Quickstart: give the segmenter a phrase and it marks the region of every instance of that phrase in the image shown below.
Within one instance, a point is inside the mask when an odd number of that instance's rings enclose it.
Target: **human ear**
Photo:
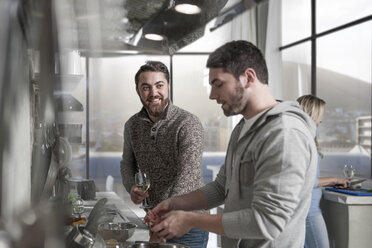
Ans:
[[[168,84],[168,92],[170,92],[170,88],[171,88],[170,82],[166,83]]]
[[[256,79],[256,75],[255,71],[251,68],[248,68],[245,70],[245,74],[247,78],[249,83],[253,83],[255,80]]]
[[[242,75],[242,77],[243,77],[245,81],[244,80],[244,84],[246,88],[250,87],[250,84],[255,82],[256,76],[255,71],[251,68],[247,68]]]

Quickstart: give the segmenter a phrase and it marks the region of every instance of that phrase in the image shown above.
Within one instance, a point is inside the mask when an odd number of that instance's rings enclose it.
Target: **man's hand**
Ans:
[[[157,205],[152,211],[148,212],[144,219],[144,222],[148,223],[152,221],[152,219],[153,221],[155,216],[161,216],[168,212],[172,210],[172,198],[168,198]]]
[[[192,215],[193,213],[182,211],[172,211],[168,213],[167,213],[160,217],[161,218],[161,222],[160,223],[155,225],[151,228],[151,232],[152,232],[160,239],[166,239],[166,240],[180,237],[189,232],[192,227],[191,224],[189,215]]]
[[[149,210],[148,208],[147,213],[143,221],[144,224],[147,223],[149,228],[149,234],[150,238],[149,242],[166,242],[166,240],[161,238],[157,236],[157,234],[151,231],[151,228],[155,225],[159,223],[160,223],[160,218],[157,214],[156,216],[150,208]]]
[[[133,187],[132,185],[130,196],[131,196],[131,200],[136,204],[138,204],[142,203],[142,202],[145,198],[149,196],[150,195],[146,192],[141,191],[141,190],[134,185]]]
[[[161,221],[160,216],[171,211],[171,198],[167,199],[158,204],[154,209],[149,209],[147,212],[146,216],[144,217],[143,221],[144,225],[145,223],[149,224],[149,226],[150,228],[155,225],[159,223]]]

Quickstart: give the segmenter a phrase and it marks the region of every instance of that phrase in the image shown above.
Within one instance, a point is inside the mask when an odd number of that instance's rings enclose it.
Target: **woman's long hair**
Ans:
[[[326,102],[324,100],[312,95],[306,95],[299,97],[297,100],[301,106],[304,112],[305,112],[313,119],[317,126],[320,124],[324,111],[324,107]],[[318,153],[322,158],[324,154],[321,153],[317,138],[315,138],[315,142],[317,149]]]

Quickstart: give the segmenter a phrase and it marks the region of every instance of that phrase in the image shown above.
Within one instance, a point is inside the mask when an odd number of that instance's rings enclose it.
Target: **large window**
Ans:
[[[282,84],[284,89],[283,94],[283,99],[296,99],[299,95],[310,94],[311,92],[311,67],[310,69],[311,61],[311,46],[310,42],[306,42],[301,44],[290,49],[283,50],[282,55]]]
[[[86,177],[86,165],[89,164],[89,173],[89,177],[95,179],[96,184],[101,190],[108,174],[115,177],[115,181],[120,182],[121,178],[119,164],[121,157],[123,146],[123,138],[124,124],[131,116],[140,111],[142,105],[135,90],[135,84],[134,77],[140,66],[144,64],[146,60],[157,60],[161,61],[169,67],[170,63],[170,56],[140,55],[127,55],[125,56],[96,58],[88,58],[89,81],[85,77],[72,93],[73,96],[84,105],[84,111],[80,112],[70,113],[67,119],[71,123],[78,123],[83,127],[80,131],[81,141],[72,143],[73,153],[73,158],[70,166],[74,177]],[[89,132],[87,138],[86,131],[86,114],[87,110],[89,114]],[[82,58],[82,72],[86,72],[86,59]],[[86,146],[89,146],[89,163],[86,162]],[[87,88],[88,88],[89,104],[89,108],[86,107]]]
[[[351,1],[347,0],[317,0],[316,3],[316,13],[317,17],[316,20],[317,32],[322,32],[336,27],[356,20],[367,16],[372,14],[372,4],[370,0],[355,0]]]
[[[204,129],[204,146],[202,164],[202,174],[205,182],[211,181],[216,175],[219,169],[219,166],[223,164],[228,143],[232,130],[241,116],[226,117],[221,108],[215,101],[209,99],[210,92],[209,77],[209,71],[205,66],[209,54],[184,54],[182,55],[175,55],[172,57],[173,65],[173,86],[174,104],[183,108],[199,117]]]
[[[341,174],[345,163],[355,164],[358,176],[371,177],[371,99],[372,23],[371,19],[372,5],[370,1],[362,0],[355,1],[341,0],[329,0],[325,1],[307,0],[295,1],[283,0],[282,5],[282,28],[283,32],[281,49],[282,55],[282,78],[286,93],[284,95],[285,100],[294,100],[301,95],[313,93],[327,102],[322,124],[319,126],[317,136],[321,148],[326,157],[321,162],[320,169],[335,174]]]
[[[316,80],[317,84],[317,95],[327,101],[326,110],[322,124],[319,129],[319,137],[323,142],[324,149],[335,150],[331,147],[336,147],[346,151],[352,149],[357,143],[356,121],[358,117],[367,116],[371,116],[371,38],[372,22],[367,22],[354,27],[350,28],[322,37],[317,40],[317,76]]]
[[[287,44],[297,40],[300,40],[310,36],[311,34],[311,13],[309,10],[311,6],[309,0],[283,0],[282,3],[282,27],[283,25],[282,34],[282,44]]]
[[[90,136],[89,140],[92,151],[101,152],[122,152],[123,138],[123,132],[124,124],[131,116],[140,111],[142,105],[135,89],[135,82],[134,77],[139,68],[148,60],[157,60],[161,61],[169,67],[169,56],[160,56],[132,55],[109,58],[90,58],[90,74],[89,91],[90,99],[89,103],[90,109],[90,114],[89,118],[90,124]]]
[[[198,116],[202,123],[205,130],[205,141],[204,152],[224,152],[227,150],[227,146],[231,131],[233,122],[232,118],[227,118],[220,107],[216,102],[209,99],[210,90],[209,81],[209,71],[205,67],[206,61],[208,57],[207,55],[177,55],[173,57],[174,67],[173,73],[174,85],[174,103],[191,112]]]
[[[84,111],[72,113],[65,119],[72,123],[77,123],[81,125],[80,136],[81,138],[79,142],[72,143],[73,151],[73,159],[70,166],[74,177],[86,177],[86,164],[89,169],[89,177],[94,179],[99,189],[103,189],[105,180],[108,175],[114,176],[116,182],[120,185],[121,179],[119,163],[121,159],[123,144],[123,134],[124,124],[129,118],[140,110],[142,105],[135,90],[134,76],[140,66],[148,60],[159,60],[166,64],[172,73],[172,96],[174,104],[198,116],[202,123],[205,131],[204,153],[203,158],[203,175],[205,181],[211,181],[214,176],[209,166],[218,166],[223,164],[229,138],[233,128],[241,117],[225,117],[222,110],[216,102],[209,99],[210,88],[208,80],[208,70],[204,67],[209,54],[176,55],[172,56],[164,55],[160,56],[154,55],[134,55],[100,58],[81,58],[82,72],[86,72],[86,62],[89,61],[88,69],[89,73],[88,81],[85,76],[71,94],[84,105]],[[89,119],[89,134],[86,133],[86,119]],[[86,95],[89,95],[89,105],[86,109]],[[89,154],[89,161],[86,160],[87,150]],[[85,116],[88,111],[89,116]]]

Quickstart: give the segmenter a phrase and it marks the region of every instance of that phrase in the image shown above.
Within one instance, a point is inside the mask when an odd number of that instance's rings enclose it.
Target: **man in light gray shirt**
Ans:
[[[222,235],[222,247],[228,248],[235,247],[303,247],[305,234],[305,220],[309,208],[311,192],[315,178],[317,159],[317,152],[314,141],[316,126],[312,119],[302,111],[297,102],[277,102],[270,92],[268,85],[268,74],[265,60],[258,48],[246,41],[232,41],[219,48],[210,55],[206,66],[210,68],[209,81],[211,88],[210,99],[217,101],[226,116],[240,114],[244,117],[234,129],[231,135],[225,162],[218,174],[216,180],[193,192],[165,200],[153,210],[155,215],[160,215],[162,221],[150,229],[161,239],[168,239],[182,235],[191,228],[197,228]],[[223,213],[214,215],[185,212],[191,210],[212,208],[224,204]],[[147,215],[145,221],[151,221],[151,216]]]

